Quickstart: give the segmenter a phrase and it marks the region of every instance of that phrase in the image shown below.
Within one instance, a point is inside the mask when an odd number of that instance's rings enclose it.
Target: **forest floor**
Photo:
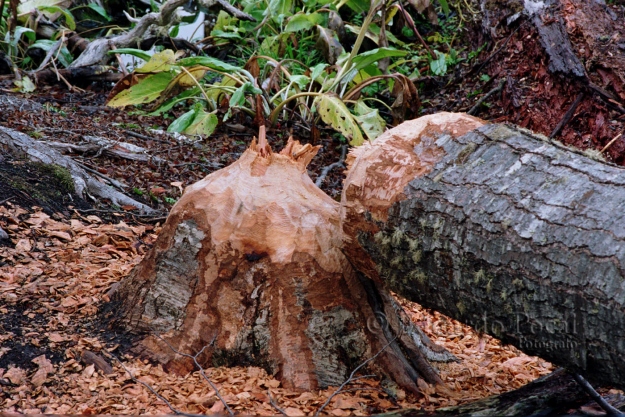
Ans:
[[[8,233],[9,240],[0,241],[0,412],[72,414],[165,414],[174,412],[205,413],[223,412],[223,405],[198,371],[185,377],[167,374],[160,368],[128,355],[129,336],[116,333],[99,320],[98,311],[112,285],[128,274],[155,241],[168,212],[185,187],[236,160],[257,133],[248,119],[237,115],[204,141],[180,140],[162,132],[174,118],[150,117],[126,110],[105,108],[106,88],[71,93],[64,87],[40,87],[30,101],[9,93],[10,81],[0,82],[0,118],[0,124],[23,132],[38,140],[80,144],[87,134],[146,147],[150,160],[143,162],[112,157],[102,152],[70,155],[97,175],[118,181],[128,195],[161,211],[149,217],[139,215],[132,207],[111,207],[104,202],[86,202],[72,195],[59,173],[25,161],[0,148],[0,227]],[[481,53],[477,64],[460,64],[460,70],[443,80],[425,76],[417,80],[424,113],[470,110],[483,95],[502,84],[504,93],[494,94],[476,110],[478,116],[490,121],[515,123],[547,135],[553,132],[579,94],[572,83],[547,71],[537,39],[524,28],[504,34]],[[435,364],[449,389],[443,392],[422,384],[423,398],[414,398],[373,379],[359,379],[349,390],[336,396],[324,412],[334,415],[366,415],[404,408],[430,411],[513,390],[553,370],[553,366],[437,313],[423,309],[417,304],[401,301],[409,314],[431,339],[456,355],[461,362]],[[296,392],[281,388],[280,382],[259,368],[207,368],[206,373],[235,413],[276,416],[278,406],[289,415],[312,415],[337,388],[311,392]],[[625,137],[612,141],[625,127],[625,115],[599,96],[586,94],[555,138],[566,144],[601,151],[609,162],[625,166]],[[339,160],[343,146],[329,130],[322,130],[317,143],[323,147],[308,169],[313,182],[324,168]],[[280,150],[291,132],[301,142],[311,141],[306,129],[294,123],[271,127],[267,134],[271,147]],[[341,193],[342,169],[333,169],[320,187],[336,200]],[[97,353],[112,369],[94,363],[85,352]],[[584,411],[597,413],[597,408],[589,404]],[[604,392],[618,397],[623,394],[612,389]],[[474,39],[470,51],[484,42]]]
[[[1,123],[44,141],[78,142],[86,134],[133,142],[150,150],[148,154],[166,159],[167,163],[138,162],[97,155],[71,155],[82,164],[125,185],[127,192],[163,211],[155,217],[141,217],[129,208],[110,208],[95,202],[90,204],[70,195],[58,174],[21,160],[5,150],[0,150],[0,226],[11,236],[0,249],[0,412],[72,414],[163,414],[175,410],[191,413],[221,412],[224,407],[198,372],[184,377],[166,374],[162,369],[126,354],[130,339],[113,331],[98,320],[98,309],[107,299],[107,291],[136,265],[154,242],[172,202],[179,197],[183,188],[217,169],[234,162],[256,133],[242,123],[229,125],[208,141],[180,141],[168,135],[156,133],[152,128],[163,129],[167,121],[102,107],[103,95],[97,92],[73,94],[52,87],[33,97],[41,106],[21,100],[22,110],[4,104]],[[325,411],[333,415],[365,415],[403,408],[431,411],[440,407],[451,406],[515,389],[553,370],[552,365],[536,357],[531,357],[455,321],[411,302],[401,301],[415,322],[436,342],[455,354],[461,362],[436,364],[449,390],[442,392],[422,383],[423,398],[414,398],[399,391],[389,391],[379,380],[361,379],[346,392],[336,396]],[[205,372],[231,407],[240,414],[277,415],[273,402],[289,415],[312,415],[336,388],[304,393],[280,388],[280,382],[259,368],[211,368]],[[322,168],[338,160],[341,146],[327,136],[319,157],[309,166],[313,180]],[[336,169],[323,183],[323,189],[335,198],[339,196],[342,172]],[[85,357],[85,351],[97,354],[113,367],[108,375]],[[274,148],[280,149],[287,133],[275,128],[268,135]],[[147,388],[147,384],[160,395],[160,399]]]

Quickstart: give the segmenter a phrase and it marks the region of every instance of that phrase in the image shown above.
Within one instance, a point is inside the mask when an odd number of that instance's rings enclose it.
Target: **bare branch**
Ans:
[[[618,409],[614,407],[610,404],[593,388],[591,384],[587,381],[579,374],[571,373],[573,377],[576,381],[597,404],[605,411],[608,416],[625,416],[625,414]]]
[[[316,178],[315,185],[318,187],[320,187],[323,181],[332,169],[337,168],[344,165],[347,149],[347,145],[342,145],[342,150],[340,159],[336,162],[325,167],[322,171],[317,179]]]
[[[181,415],[191,417],[205,417],[201,414],[195,414],[185,413],[175,408],[171,403],[148,384],[144,382],[137,379],[132,373],[123,363],[117,356],[109,352],[103,351],[106,355],[111,357],[116,360],[134,382],[143,385],[147,389],[159,399],[165,403],[170,409],[174,414]]]
[[[288,416],[288,415],[283,409],[279,407],[272,397],[270,392],[268,389],[267,393],[270,401],[270,405],[273,407],[284,416]]]
[[[163,342],[174,352],[179,355],[189,358],[193,360],[195,365],[198,369],[203,377],[215,392],[220,401],[221,401],[228,412],[230,416],[235,416],[233,412],[230,408],[225,400],[220,394],[218,387],[208,378],[204,371],[203,367],[197,362],[197,357],[202,354],[204,350],[214,342],[214,338],[210,344],[205,346],[195,355],[186,354],[179,351],[173,347],[170,343],[165,340],[158,334],[154,334],[154,336]]]
[[[392,344],[397,338],[397,335],[384,346],[374,355],[366,360],[355,368],[351,373],[347,380],[328,398],[316,412],[313,417],[318,417],[323,410],[331,401],[334,397],[344,390],[345,386],[346,386],[356,379],[354,376],[356,372],[370,362],[374,360]]]

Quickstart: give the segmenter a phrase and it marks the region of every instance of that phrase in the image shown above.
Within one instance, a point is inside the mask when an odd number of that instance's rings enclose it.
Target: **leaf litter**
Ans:
[[[108,300],[108,291],[132,270],[155,241],[160,229],[159,223],[141,223],[132,215],[95,210],[84,210],[75,201],[65,205],[61,213],[18,196],[0,203],[0,227],[10,235],[10,245],[0,247],[0,412],[72,414],[169,414],[173,411],[142,384],[147,384],[179,411],[190,413],[223,413],[224,406],[198,371],[184,376],[165,373],[162,368],[126,354],[131,339],[106,328],[98,319],[98,307]],[[240,138],[250,139],[254,132],[240,123],[227,125],[204,142],[183,143],[147,130],[146,126],[162,123],[161,119],[80,104],[98,102],[100,96],[91,93],[81,96],[49,89],[47,100],[62,105],[54,111],[68,115],[60,117],[49,111],[14,112],[2,123],[19,130],[42,132],[48,139],[78,143],[85,132],[117,140],[131,141],[168,160],[169,164],[123,160],[105,155],[73,157],[86,165],[137,190],[146,192],[139,199],[165,209],[170,205],[162,196],[174,198],[180,195],[182,188],[218,168],[235,160],[246,145]],[[442,390],[419,380],[423,397],[415,398],[374,378],[359,379],[333,398],[323,412],[336,416],[370,414],[405,408],[430,411],[440,407],[452,406],[513,390],[553,370],[553,366],[539,358],[531,357],[436,312],[428,311],[417,304],[399,299],[410,316],[434,342],[440,344],[462,360],[457,363],[435,363],[448,390]],[[204,371],[236,414],[275,415],[279,413],[272,402],[289,416],[312,415],[336,391],[336,387],[310,392],[296,392],[282,388],[280,382],[260,368],[209,368]],[[341,146],[328,137],[321,142],[325,149],[311,165],[312,177],[338,158]],[[336,168],[322,185],[323,190],[336,198],[339,194],[343,174]],[[272,144],[278,149],[285,138],[276,135]],[[132,130],[143,132],[138,136],[128,134]]]
[[[105,222],[93,215],[56,220],[37,207],[28,210],[10,203],[0,207],[0,226],[8,232],[15,247],[1,247],[0,286],[0,375],[0,412],[73,414],[165,414],[173,411],[138,381],[148,384],[180,411],[194,414],[223,412],[223,405],[198,371],[185,376],[169,374],[146,361],[124,354],[129,342],[114,338],[96,321],[98,305],[108,300],[107,292],[137,264],[156,239],[161,226]],[[400,408],[413,408],[431,411],[438,407],[451,406],[515,389],[553,370],[553,366],[539,358],[531,357],[438,313],[402,299],[401,303],[413,320],[437,343],[445,347],[462,360],[458,363],[437,363],[442,379],[451,390],[444,391],[420,381],[424,397],[416,399],[373,378],[359,379],[345,391],[335,396],[325,411],[334,416],[363,415]],[[277,415],[272,400],[289,416],[312,415],[335,391],[337,387],[311,392],[298,392],[282,388],[279,382],[259,367],[207,368],[206,373],[236,414]],[[87,356],[95,356],[106,365],[99,365]],[[121,360],[132,376],[114,358]]]

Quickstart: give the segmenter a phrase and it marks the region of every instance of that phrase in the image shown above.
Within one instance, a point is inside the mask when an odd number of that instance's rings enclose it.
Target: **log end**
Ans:
[[[345,252],[352,261],[356,263],[356,267],[373,279],[378,279],[378,275],[372,261],[356,241],[358,233],[376,234],[379,230],[376,223],[387,221],[388,211],[395,202],[405,199],[404,189],[413,179],[430,173],[435,166],[446,154],[441,145],[446,141],[459,137],[485,124],[483,120],[461,113],[449,113],[443,112],[408,121],[386,132],[372,143],[367,143],[352,150],[347,158],[348,172],[344,185],[341,203],[341,216],[342,228],[346,238]]]

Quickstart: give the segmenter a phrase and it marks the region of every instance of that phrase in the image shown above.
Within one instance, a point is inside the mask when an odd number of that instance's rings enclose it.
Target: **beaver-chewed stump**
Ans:
[[[154,246],[142,261],[120,285],[111,302],[116,314],[115,324],[140,334],[135,350],[179,374],[193,370],[192,361],[175,353],[171,347],[186,354],[195,354],[205,348],[199,360],[202,365],[261,365],[279,378],[285,387],[309,390],[343,383],[354,368],[381,351],[368,368],[386,375],[411,392],[417,392],[416,380],[421,373],[428,382],[441,382],[419,355],[420,346],[427,345],[446,360],[450,355],[427,342],[409,323],[401,334],[413,334],[413,341],[400,348],[391,328],[406,321],[402,316],[388,321],[379,306],[388,304],[389,295],[369,282],[367,286],[343,255],[337,203],[315,186],[306,173],[306,166],[319,149],[290,140],[283,152],[273,153],[264,139],[264,128],[259,142],[253,143],[235,163],[190,186],[172,210]]]

